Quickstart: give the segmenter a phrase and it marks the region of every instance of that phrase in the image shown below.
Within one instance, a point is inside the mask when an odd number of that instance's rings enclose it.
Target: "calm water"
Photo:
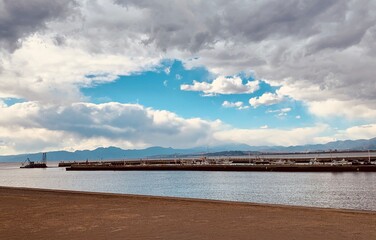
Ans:
[[[0,186],[8,186],[42,188],[103,192],[184,197],[238,201],[294,205],[369,210],[376,211],[376,173],[307,173],[261,172],[200,172],[184,171],[180,172],[168,171],[162,171],[106,172],[67,172],[62,168],[34,169],[19,169],[19,164],[0,164]]]

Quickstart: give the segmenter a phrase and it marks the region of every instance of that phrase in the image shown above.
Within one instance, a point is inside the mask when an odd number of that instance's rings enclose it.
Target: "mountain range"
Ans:
[[[244,144],[239,144],[210,147],[203,147],[184,149],[179,149],[159,147],[152,147],[144,149],[130,149],[126,150],[115,147],[109,147],[105,148],[101,147],[94,150],[78,150],[73,152],[65,151],[57,151],[47,152],[47,157],[49,161],[60,161],[89,160],[93,161],[98,160],[121,159],[130,159],[159,157],[192,156],[210,153],[215,155],[215,153],[224,152],[228,154],[238,154],[241,152],[252,152],[254,153],[267,152],[271,153],[276,152],[281,153],[304,152],[333,151],[341,151],[376,150],[376,138],[369,139],[337,141],[321,144],[294,146],[285,147],[281,146],[251,146]],[[0,162],[22,162],[29,158],[30,160],[37,161],[41,159],[42,153],[31,153],[29,154],[22,154],[16,155],[0,156]]]

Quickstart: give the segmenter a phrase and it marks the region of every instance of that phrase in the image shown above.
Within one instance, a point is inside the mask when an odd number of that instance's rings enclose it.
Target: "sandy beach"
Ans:
[[[328,209],[271,205],[204,200],[127,195],[32,189],[0,187],[0,239],[282,239],[368,239],[376,239],[376,212]]]

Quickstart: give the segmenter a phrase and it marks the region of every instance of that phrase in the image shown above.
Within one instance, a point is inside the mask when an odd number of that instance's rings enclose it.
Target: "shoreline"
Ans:
[[[250,206],[254,207],[277,208],[291,208],[299,210],[307,210],[328,211],[339,212],[375,214],[376,217],[376,211],[369,210],[338,208],[308,206],[267,203],[248,202],[242,201],[220,200],[214,199],[194,198],[184,197],[162,196],[151,195],[135,194],[118,193],[100,192],[84,191],[72,190],[52,189],[36,188],[22,187],[18,187],[0,186],[0,192],[3,190],[15,190],[37,192],[54,193],[58,194],[71,195],[75,195],[92,196],[103,197],[126,198],[144,200],[153,200],[174,201],[178,202],[199,203],[227,204],[231,205]]]
[[[296,239],[376,239],[376,212],[370,211],[266,204],[188,198],[166,197],[109,193],[86,192],[78,191],[26,188],[0,187],[0,239],[23,239],[26,235],[30,239],[83,239],[102,239],[103,237],[113,239],[150,239],[155,238],[172,239]],[[37,224],[42,227],[35,228]]]

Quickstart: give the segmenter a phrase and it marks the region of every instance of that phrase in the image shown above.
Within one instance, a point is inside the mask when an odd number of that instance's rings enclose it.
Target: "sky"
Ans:
[[[154,146],[181,148],[243,144],[254,146],[286,146],[324,143],[337,140],[374,138],[376,132],[376,0],[318,0],[314,1],[292,0],[250,0],[226,1],[182,0],[178,1],[124,0],[63,0],[59,1],[39,0],[0,0],[0,155],[57,150],[78,150],[112,146],[128,149],[138,149]]]

